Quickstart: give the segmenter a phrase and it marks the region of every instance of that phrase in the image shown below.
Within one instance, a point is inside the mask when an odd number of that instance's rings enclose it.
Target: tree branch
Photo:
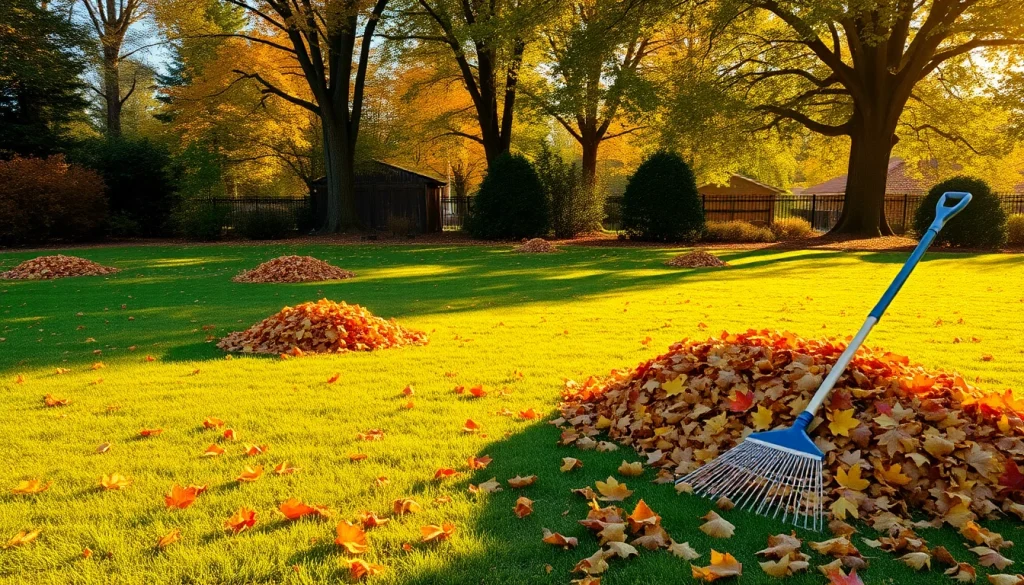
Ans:
[[[781,119],[789,119],[798,122],[814,132],[827,136],[841,136],[850,134],[851,126],[850,121],[841,125],[829,125],[814,120],[802,113],[792,109],[771,105],[763,105],[755,107],[755,110],[762,111],[774,114],[777,118],[769,126],[775,125]]]
[[[252,79],[263,85],[264,89],[261,91],[275,95],[289,102],[304,108],[319,115],[319,109],[317,105],[313,103],[291,95],[278,88],[266,80],[259,73],[249,73],[239,70],[233,70],[233,73],[240,75],[239,79]]]

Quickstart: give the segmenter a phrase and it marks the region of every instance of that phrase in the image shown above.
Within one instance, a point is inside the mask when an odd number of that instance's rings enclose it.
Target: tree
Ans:
[[[723,15],[743,15],[737,24],[746,32],[735,47],[739,58],[731,71],[760,102],[756,107],[767,116],[769,128],[784,122],[800,124],[819,135],[849,137],[848,181],[843,213],[832,232],[873,236],[892,233],[884,216],[884,198],[888,160],[894,146],[901,117],[909,101],[920,99],[915,88],[931,76],[941,76],[946,91],[973,92],[953,71],[960,68],[980,68],[1003,62],[1007,49],[1024,44],[1024,22],[1019,17],[1024,7],[1020,0],[862,0],[847,3],[785,0],[734,0],[723,4]],[[984,52],[986,60],[974,60],[973,56]],[[754,22],[753,16],[770,16]]]
[[[120,77],[122,61],[127,59],[139,49],[124,52],[125,42],[130,28],[145,16],[140,0],[81,0],[100,43],[102,88],[91,88],[105,101],[105,118],[107,135],[111,137],[119,137],[122,132],[121,117],[123,106],[138,88],[138,76],[133,74],[131,84],[123,96]]]
[[[83,32],[66,18],[32,0],[7,0],[0,6],[0,47],[0,158],[6,158],[13,154],[20,155],[43,156],[61,150],[67,141],[66,126],[80,115],[87,102],[81,94],[84,87],[80,79],[86,65],[81,51],[85,38]]]
[[[592,189],[595,183],[599,148],[602,142],[637,131],[642,125],[627,125],[623,118],[634,118],[653,107],[656,102],[655,86],[644,75],[644,65],[658,50],[671,46],[672,40],[667,34],[659,34],[659,25],[663,25],[672,3],[661,0],[572,0],[562,3],[562,12],[542,26],[544,57],[542,74],[536,77],[536,85],[528,88],[527,95],[547,114],[553,117],[579,144],[582,150],[582,175],[585,186]]]
[[[437,49],[431,56],[441,61],[441,53],[447,53],[457,69],[457,73],[470,97],[479,128],[479,134],[457,131],[451,133],[482,144],[488,165],[510,149],[520,72],[528,45],[534,38],[538,26],[548,15],[551,8],[557,4],[555,0],[405,0],[400,6],[395,26],[381,35],[387,39],[412,42],[414,47],[426,52]]]

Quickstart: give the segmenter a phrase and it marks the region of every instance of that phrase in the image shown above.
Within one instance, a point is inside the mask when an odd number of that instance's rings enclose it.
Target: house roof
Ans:
[[[374,162],[389,167],[415,175],[433,181],[442,185],[448,184],[448,180],[432,174],[402,166],[386,161],[375,158]]]
[[[725,186],[730,186],[735,181],[745,182],[776,193],[784,193],[785,189],[766,184],[758,181],[752,178],[735,173],[730,173],[730,181]],[[698,190],[708,187],[719,187],[723,186],[715,183],[708,183],[698,187]]]
[[[906,171],[906,163],[902,158],[892,157],[889,162],[887,175],[886,194],[923,194],[926,190],[920,180],[907,176]],[[845,194],[847,182],[847,175],[843,174],[822,183],[808,187],[802,190],[801,194],[807,195],[816,194]]]

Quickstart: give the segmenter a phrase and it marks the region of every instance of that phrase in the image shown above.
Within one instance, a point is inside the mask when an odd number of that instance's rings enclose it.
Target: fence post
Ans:
[[[816,221],[817,217],[816,212],[816,194],[812,194],[811,220],[812,229],[816,229]]]

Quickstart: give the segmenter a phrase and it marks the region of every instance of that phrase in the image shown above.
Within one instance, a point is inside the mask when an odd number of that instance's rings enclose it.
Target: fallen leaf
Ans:
[[[6,542],[4,549],[18,546],[22,546],[30,543],[37,539],[43,529],[35,529],[30,531],[21,531]]]
[[[578,469],[583,467],[582,461],[578,459],[570,457],[562,458],[562,464],[560,467],[560,471],[564,473],[570,471],[574,469]]]
[[[394,515],[402,515],[416,513],[420,511],[421,507],[416,501],[411,498],[403,498],[394,501],[393,506]]]
[[[531,475],[526,477],[518,476],[506,480],[510,487],[517,489],[526,487],[534,484],[537,479],[537,475]]]
[[[496,479],[496,477],[492,477],[491,479],[476,485],[470,484],[468,490],[469,488],[470,493],[492,493],[502,491],[500,484]]]
[[[1015,562],[1003,556],[990,547],[979,546],[968,549],[979,557],[978,561],[981,566],[986,567],[994,567],[1001,571]]]
[[[273,471],[277,476],[294,474],[299,468],[290,465],[288,461],[286,460],[274,467]]]
[[[904,555],[898,559],[915,570],[920,570],[924,567],[930,568],[931,555],[925,552],[912,552]]]
[[[471,419],[467,419],[462,430],[465,432],[471,433],[476,432],[480,428],[479,424]]]
[[[854,491],[863,491],[870,485],[870,481],[861,478],[861,469],[859,463],[850,468],[849,473],[840,467],[836,473],[835,480],[841,486]]]
[[[837,411],[832,413],[831,421],[828,426],[830,430],[834,435],[845,436],[849,436],[850,431],[858,426],[861,422],[855,418],[855,410],[851,408],[846,410]]]
[[[225,523],[225,527],[236,534],[251,528],[256,524],[256,512],[250,508],[240,507]]]
[[[622,501],[631,496],[633,492],[627,488],[626,483],[619,483],[614,477],[609,476],[605,482],[598,481],[594,484],[601,495],[600,500],[605,501]]]
[[[187,509],[201,492],[196,486],[183,487],[175,483],[170,492],[164,495],[165,503],[168,508]]]
[[[807,561],[792,558],[796,553],[785,554],[781,559],[774,561],[770,561],[760,562],[759,564],[764,572],[769,575],[778,578],[788,577],[800,571],[806,570],[809,565]]]
[[[566,537],[558,533],[553,533],[546,528],[544,528],[542,542],[567,549],[575,548],[578,544],[578,539],[574,537]]]
[[[352,579],[357,581],[366,577],[375,576],[383,573],[386,569],[385,565],[367,562],[361,559],[353,559],[349,561],[348,566]]]
[[[440,525],[428,525],[420,527],[422,542],[428,542],[446,540],[450,538],[454,534],[455,528],[454,523],[444,523]]]
[[[38,494],[47,490],[52,486],[52,481],[44,484],[42,480],[36,479],[20,481],[17,486],[12,489],[12,493],[16,495],[31,495]]]
[[[618,467],[617,472],[621,475],[629,477],[636,477],[643,474],[644,470],[641,462],[634,462],[630,463],[624,460],[623,460],[621,465]]]
[[[480,457],[470,457],[467,462],[470,469],[473,470],[478,470],[486,468],[491,462],[493,459],[485,455]]]
[[[374,528],[382,526],[390,522],[390,518],[383,518],[376,515],[376,513],[369,511],[362,511],[357,515],[357,519],[364,529]]]
[[[363,529],[359,526],[350,522],[342,521],[337,525],[335,543],[343,548],[350,554],[357,555],[365,553],[368,549],[366,534]]]
[[[224,426],[225,422],[218,418],[213,417],[209,417],[204,419],[203,423],[204,428],[209,429],[219,428]]]
[[[513,511],[518,518],[523,518],[533,513],[533,501],[525,497],[519,497],[516,501]]]
[[[735,526],[713,511],[711,511],[701,519],[706,521],[698,528],[704,533],[714,538],[731,538],[735,530]]]
[[[132,481],[126,477],[118,473],[114,473],[109,475],[103,475],[100,480],[99,485],[106,490],[118,490],[123,489],[131,485]]]
[[[221,447],[216,444],[210,444],[203,453],[202,457],[216,457],[221,455],[225,453],[225,449]]]
[[[742,575],[742,566],[730,553],[721,553],[712,549],[711,552],[711,564],[706,567],[699,567],[691,564],[691,570],[693,578],[699,581],[711,582],[723,577],[738,576]]]
[[[169,533],[159,538],[156,544],[156,548],[161,550],[174,543],[180,541],[181,537],[181,530],[176,528],[171,530]]]
[[[459,474],[459,472],[452,468],[439,468],[434,475],[434,479],[443,479],[452,477]]]
[[[149,437],[158,436],[164,432],[164,428],[155,428],[151,429],[142,429],[139,434],[143,437]]]
[[[672,541],[668,548],[669,552],[675,556],[687,561],[692,561],[702,556],[690,546],[688,542],[678,543]]]
[[[234,478],[239,482],[253,482],[259,479],[263,473],[263,466],[246,466],[238,477]]]

